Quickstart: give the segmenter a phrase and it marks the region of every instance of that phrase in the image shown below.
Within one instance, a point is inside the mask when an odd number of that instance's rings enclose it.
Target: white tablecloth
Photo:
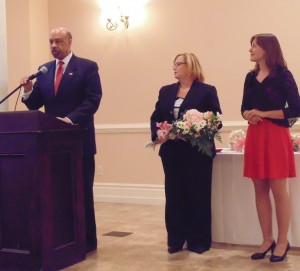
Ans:
[[[242,244],[259,245],[263,241],[256,210],[254,188],[251,179],[243,177],[244,158],[243,153],[225,151],[217,154],[214,160],[212,186],[212,229],[213,241],[235,244]],[[289,234],[289,241],[292,246],[300,247],[300,153],[295,153],[295,157],[297,170],[297,178],[291,178],[288,182],[288,187],[290,195],[292,208],[291,217],[291,222]],[[277,239],[277,228],[274,204],[272,200],[273,208],[274,239]]]

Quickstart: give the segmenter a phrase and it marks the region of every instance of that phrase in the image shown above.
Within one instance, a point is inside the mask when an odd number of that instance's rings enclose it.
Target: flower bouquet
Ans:
[[[215,139],[221,142],[221,137],[219,133],[219,129],[221,122],[222,115],[218,113],[215,115],[213,112],[209,111],[203,113],[195,109],[190,109],[185,112],[181,118],[175,121],[171,124],[167,123],[166,121],[161,123],[157,123],[157,127],[161,129],[165,140],[183,140],[189,142],[193,146],[197,147],[198,151],[199,151],[211,157],[212,157],[212,150],[214,137]],[[154,142],[154,144],[160,144],[160,142]]]
[[[299,152],[300,150],[300,135],[298,134],[291,134],[292,144],[293,142],[293,147],[295,152]]]
[[[244,148],[246,136],[246,133],[242,130],[233,130],[229,135],[229,145],[230,149],[238,152],[242,152]]]

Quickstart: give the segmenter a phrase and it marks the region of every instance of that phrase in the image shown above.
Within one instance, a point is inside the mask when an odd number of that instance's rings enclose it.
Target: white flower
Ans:
[[[195,130],[198,131],[202,130],[206,125],[206,121],[204,120],[201,121],[201,122],[194,124]]]
[[[246,134],[244,131],[239,129],[240,130],[235,130],[230,133],[229,136],[229,142],[230,144],[234,144],[236,143],[238,139],[245,138]]]
[[[243,130],[239,129],[240,130],[235,130],[230,133],[229,136],[229,147],[233,150],[238,151],[242,151],[244,147],[245,144],[246,134]]]
[[[194,147],[196,147],[199,151],[204,153],[211,157],[213,156],[213,145],[212,141],[215,137],[215,139],[221,142],[221,138],[219,132],[219,128],[221,121],[222,114],[217,113],[216,116],[213,112],[209,111],[203,113],[195,109],[191,109],[186,111],[184,115],[179,119],[170,125],[164,122],[162,123],[158,123],[157,126],[158,128],[166,130],[165,136],[166,140],[183,140],[190,143]]]
[[[299,151],[300,149],[300,134],[291,134],[291,138],[293,143],[294,151]]]

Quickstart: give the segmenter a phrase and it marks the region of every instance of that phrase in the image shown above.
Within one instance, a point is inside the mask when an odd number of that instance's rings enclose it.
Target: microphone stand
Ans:
[[[0,101],[0,105],[1,104],[13,94],[25,84],[20,84],[19,86],[12,91]]]

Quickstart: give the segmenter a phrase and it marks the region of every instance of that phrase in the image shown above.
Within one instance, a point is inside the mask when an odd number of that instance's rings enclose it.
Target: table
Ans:
[[[235,244],[260,245],[262,241],[262,237],[255,205],[255,197],[254,188],[251,179],[243,177],[244,157],[243,153],[225,150],[219,153],[214,160],[212,184],[212,235],[213,241]],[[295,158],[297,170],[297,177],[289,179],[288,184],[288,189],[290,194],[292,210],[291,211],[291,223],[288,238],[291,245],[296,247],[300,247],[300,153],[295,153]],[[277,228],[274,204],[273,199],[271,195],[273,208],[273,230],[275,240],[277,237]]]

